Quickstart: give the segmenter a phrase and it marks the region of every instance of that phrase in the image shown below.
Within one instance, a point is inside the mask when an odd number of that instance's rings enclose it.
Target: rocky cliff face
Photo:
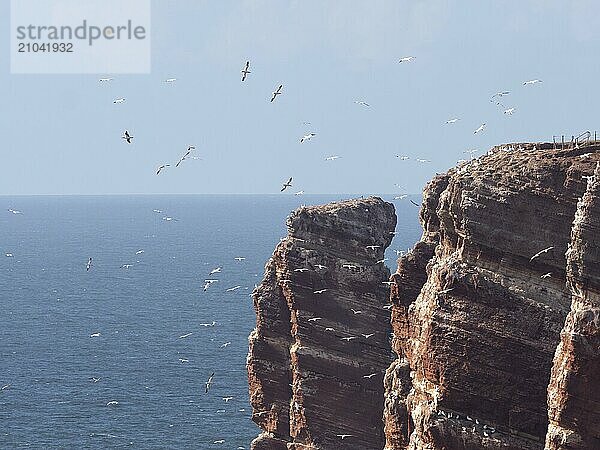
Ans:
[[[424,235],[411,252],[401,258],[388,290],[385,267],[377,263],[390,241],[396,220],[391,206],[375,198],[297,210],[288,220],[289,235],[278,246],[266,269],[265,278],[255,293],[257,328],[251,335],[248,365],[254,420],[265,432],[252,444],[255,449],[485,449],[600,449],[600,224],[600,147],[553,149],[551,144],[519,144],[493,148],[486,156],[465,163],[433,179],[426,187],[420,215]],[[391,318],[385,308],[388,295],[392,305]],[[396,356],[390,361],[390,348]]]
[[[393,346],[399,357],[388,370],[385,382],[385,413],[386,447],[390,449],[543,449],[548,425],[547,391],[554,355],[571,301],[572,292],[565,285],[567,264],[565,253],[571,241],[571,230],[579,199],[586,191],[588,184],[584,176],[592,174],[600,155],[595,148],[554,150],[548,145],[523,145],[519,149],[495,148],[486,156],[464,164],[433,180],[426,188],[421,216],[424,235],[412,252],[401,258],[391,291],[394,340]],[[567,359],[583,360],[569,348]],[[587,222],[597,224],[600,218],[597,214]],[[583,380],[577,385],[583,390],[589,389]],[[588,258],[598,257],[597,248]],[[580,402],[578,408],[591,407]],[[595,230],[587,226],[587,234]]]
[[[253,449],[381,449],[384,445],[382,419],[383,409],[383,376],[391,361],[389,309],[383,308],[388,302],[388,287],[389,271],[382,262],[385,248],[391,243],[396,222],[393,205],[374,198],[299,209],[288,219],[288,236],[280,242],[266,267],[264,279],[253,295],[258,324],[249,339],[248,370],[253,419],[264,432],[252,444]]]
[[[546,449],[600,449],[600,163],[593,177],[589,178],[586,193],[579,201],[571,235],[571,240],[567,253],[567,283],[572,296],[571,307],[561,334],[560,343],[556,352],[548,394],[549,415],[550,421],[546,444]]]

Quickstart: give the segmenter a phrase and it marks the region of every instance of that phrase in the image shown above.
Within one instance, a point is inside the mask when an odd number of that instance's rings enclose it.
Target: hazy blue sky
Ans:
[[[0,194],[209,193],[276,193],[285,179],[294,176],[294,189],[312,193],[390,193],[403,191],[418,193],[435,172],[445,171],[473,147],[484,151],[496,144],[513,141],[549,141],[553,135],[569,135],[599,128],[600,31],[594,21],[600,14],[600,2],[593,0],[457,0],[453,1],[313,0],[292,1],[270,0],[154,0],[152,18],[152,75],[118,76],[111,85],[100,85],[98,78],[105,75],[10,75],[8,58],[0,58],[0,78]],[[195,144],[201,160],[191,160],[156,177],[155,170],[160,163],[175,163],[189,144]],[[0,20],[4,50],[8,49],[9,1],[0,0]],[[512,91],[502,102],[517,111],[508,117],[488,99],[499,90]],[[396,159],[395,153],[432,160],[431,165]],[[245,83],[240,82],[240,70],[248,58],[253,72]],[[134,145],[128,146],[119,138],[125,128],[135,135]],[[285,92],[273,103],[269,103],[271,92],[281,82]],[[298,139],[310,130],[318,134],[311,142],[300,144]],[[541,85],[522,87],[524,80],[542,78]],[[398,64],[399,57],[416,56],[414,62]],[[127,97],[124,105],[112,105],[114,97]],[[476,136],[472,132],[485,121],[487,129]],[[161,82],[170,76],[179,79],[173,86]],[[372,106],[366,109],[353,103],[362,99]],[[443,124],[452,117],[462,118],[454,125]],[[337,161],[324,161],[329,155],[341,155]]]

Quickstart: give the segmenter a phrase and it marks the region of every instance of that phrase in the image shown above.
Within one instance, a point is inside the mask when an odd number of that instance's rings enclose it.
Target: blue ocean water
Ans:
[[[247,448],[259,429],[251,422],[246,373],[247,337],[256,323],[250,293],[263,276],[264,265],[280,238],[286,235],[285,217],[300,204],[321,204],[348,196],[103,196],[95,197],[0,197],[0,388],[0,448],[185,448]],[[398,233],[388,251],[388,266],[395,266],[395,249],[405,250],[420,237],[417,210],[408,200],[397,201]],[[214,371],[214,384],[206,395],[204,383]],[[203,292],[203,283],[208,277],[220,280]],[[94,258],[90,272],[86,272],[88,257]],[[219,266],[223,271],[209,276],[209,272]]]

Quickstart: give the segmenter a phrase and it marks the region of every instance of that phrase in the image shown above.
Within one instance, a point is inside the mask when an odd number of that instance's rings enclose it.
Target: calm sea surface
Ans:
[[[341,196],[108,196],[104,197],[0,197],[0,388],[0,442],[0,448],[190,448],[246,448],[259,431],[250,419],[246,370],[247,336],[256,324],[250,293],[262,277],[264,265],[280,238],[285,235],[285,217],[302,203],[313,205],[347,197]],[[416,208],[407,199],[395,202],[398,216],[398,233],[388,252],[388,266],[395,266],[395,249],[405,250],[420,237]],[[204,391],[204,383],[214,371],[214,383],[208,395]],[[218,279],[205,293],[202,288],[206,278]],[[93,257],[93,267],[86,273],[88,258]],[[219,266],[223,271],[209,276],[209,272]]]

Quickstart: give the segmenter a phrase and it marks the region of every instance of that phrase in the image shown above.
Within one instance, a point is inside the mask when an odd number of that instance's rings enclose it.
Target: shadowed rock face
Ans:
[[[557,349],[548,392],[549,415],[550,421],[546,444],[546,449],[600,449],[600,164],[596,169],[594,177],[589,179],[586,193],[579,202],[571,236],[571,240],[567,254],[567,283],[572,296],[571,308],[562,331],[560,343]]]
[[[392,302],[393,347],[400,358],[388,370],[385,382],[385,414],[386,446],[390,449],[543,449],[548,427],[547,391],[554,355],[571,302],[572,290],[565,286],[567,267],[577,265],[576,273],[580,276],[597,267],[588,263],[598,256],[598,245],[588,235],[598,231],[599,214],[588,220],[582,233],[588,233],[583,241],[594,246],[595,250],[584,249],[571,251],[588,259],[584,270],[575,262],[567,266],[565,254],[572,240],[571,230],[578,203],[588,186],[583,176],[592,174],[600,155],[597,148],[554,150],[548,145],[523,144],[519,150],[493,149],[488,155],[464,164],[434,179],[425,189],[421,220],[425,233],[412,252],[400,259],[397,273],[392,276],[391,298]],[[575,345],[564,330],[557,359],[572,360],[574,365],[598,356],[590,348],[598,349],[595,309],[589,305],[570,316],[592,345]],[[568,427],[569,413],[579,415],[599,406],[576,401],[577,393],[589,392],[588,372],[597,383],[598,370],[591,365],[586,375],[573,382],[572,402],[557,407],[556,420]],[[598,417],[593,415],[588,426],[598,431]],[[587,281],[588,293],[594,289]]]
[[[378,263],[392,239],[396,220],[393,206],[376,197],[297,209],[288,220],[288,236],[280,242],[266,266],[264,279],[253,295],[258,324],[249,337],[248,373],[253,419],[264,432],[253,442],[252,449],[268,450],[313,448],[318,449],[381,449],[384,445],[383,422],[383,376],[391,361],[389,310],[383,308],[388,302],[389,290],[385,283],[389,278],[389,272],[383,263]],[[342,440],[338,435],[352,435]]]

